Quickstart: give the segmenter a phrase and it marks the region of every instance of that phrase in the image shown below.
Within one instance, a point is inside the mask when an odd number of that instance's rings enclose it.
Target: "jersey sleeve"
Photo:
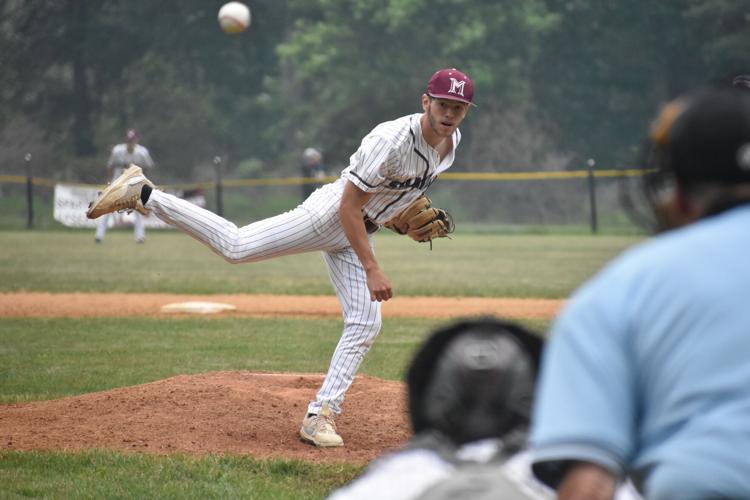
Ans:
[[[584,461],[599,465],[620,476],[634,449],[636,419],[635,380],[628,343],[627,287],[617,274],[608,273],[597,277],[575,294],[554,324],[543,358],[542,369],[536,395],[530,440],[533,451],[534,474],[545,483],[555,488],[564,475],[566,466],[572,461]]]
[[[362,142],[361,146],[350,158],[350,165],[344,172],[344,177],[365,192],[377,191],[386,179],[389,171],[393,168],[393,144],[385,138],[377,136],[368,136]]]

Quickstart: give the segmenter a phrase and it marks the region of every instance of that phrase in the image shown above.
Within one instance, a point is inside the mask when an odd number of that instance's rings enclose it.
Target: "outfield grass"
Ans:
[[[74,292],[154,292],[200,294],[227,293],[265,293],[327,295],[333,294],[321,255],[317,252],[280,258],[252,264],[231,265],[191,238],[173,231],[150,231],[146,245],[135,245],[130,231],[111,231],[103,245],[94,245],[91,231],[54,232],[0,232],[0,292],[29,291]],[[398,295],[489,296],[563,298],[620,251],[639,240],[633,236],[457,234],[453,240],[442,239],[434,242],[433,249],[386,231],[376,236],[376,253]]]

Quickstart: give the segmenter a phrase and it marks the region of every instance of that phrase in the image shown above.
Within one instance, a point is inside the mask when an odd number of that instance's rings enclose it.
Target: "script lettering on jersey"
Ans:
[[[463,97],[464,95],[464,91],[465,81],[460,81],[450,76],[451,86],[448,92],[459,95]]]
[[[392,180],[388,183],[387,187],[394,189],[415,189],[426,190],[434,181],[437,177],[428,177],[426,174],[425,176],[406,179],[402,181],[398,180]]]

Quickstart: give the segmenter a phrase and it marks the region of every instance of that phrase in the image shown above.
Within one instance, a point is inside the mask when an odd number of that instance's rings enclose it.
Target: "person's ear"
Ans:
[[[426,112],[428,111],[430,102],[430,98],[428,95],[424,94],[422,96],[422,103],[423,111]]]

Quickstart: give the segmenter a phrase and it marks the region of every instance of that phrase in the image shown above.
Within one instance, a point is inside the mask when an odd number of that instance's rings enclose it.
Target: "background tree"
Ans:
[[[523,2],[462,0],[388,0],[323,0],[315,10],[308,10],[307,17],[296,20],[278,49],[280,56],[280,74],[271,84],[284,102],[293,103],[280,119],[280,126],[296,151],[308,144],[319,144],[339,163],[345,163],[357,147],[362,136],[377,123],[411,112],[421,112],[420,97],[432,72],[441,67],[457,67],[473,76],[478,107],[463,128],[466,144],[470,143],[477,129],[473,118],[502,115],[504,109],[526,109],[531,98],[527,81],[529,65],[537,50],[540,38],[555,22],[554,16],[548,15],[542,2],[531,0]],[[477,166],[470,155],[461,157],[461,165]]]
[[[747,2],[728,0],[667,0],[659,2],[646,1],[548,0],[548,8],[561,20],[546,35],[530,79],[538,109],[548,121],[556,124],[556,142],[559,148],[568,153],[575,168],[582,168],[586,158],[594,156],[603,167],[632,166],[646,126],[656,105],[699,85],[714,81],[728,81],[733,74],[750,70],[750,60],[747,48],[750,41],[749,11]]]
[[[60,0],[0,0],[0,172],[11,173],[20,166],[13,153],[25,143],[49,160],[38,163],[38,174],[99,183],[109,149],[131,125],[138,128],[160,167],[158,181],[186,181],[211,175],[210,162],[215,155],[224,156],[228,176],[296,175],[300,151],[311,145],[322,149],[332,172],[345,165],[363,135],[378,122],[420,110],[419,97],[432,70],[453,65],[474,76],[477,105],[463,129],[465,140],[455,170],[522,170],[582,168],[587,157],[595,157],[600,168],[630,165],[655,106],[676,94],[708,81],[726,81],[735,74],[750,71],[750,31],[747,0],[523,0],[302,0],[249,2],[254,19],[248,32],[230,37],[219,30],[215,17],[223,0],[110,1]]]

